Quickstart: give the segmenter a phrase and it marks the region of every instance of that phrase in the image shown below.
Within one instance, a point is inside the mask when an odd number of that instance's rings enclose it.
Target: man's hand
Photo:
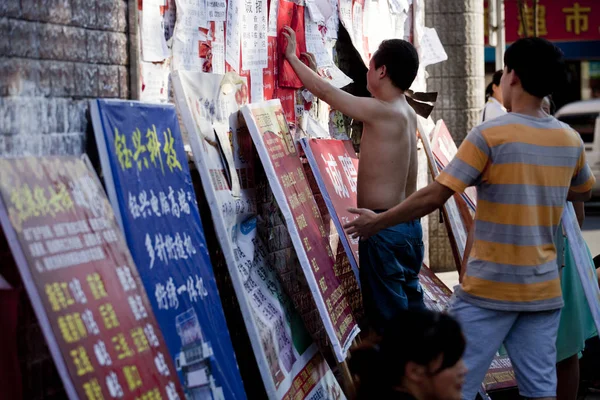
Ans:
[[[380,229],[378,226],[378,215],[373,211],[366,209],[349,208],[348,212],[359,215],[359,217],[353,221],[347,224],[343,227],[352,238],[360,238],[361,240],[365,240],[377,233]]]
[[[287,43],[284,54],[288,60],[292,58],[296,57],[296,48],[297,46],[295,32],[291,27],[285,26],[283,29],[282,34],[286,39]]]
[[[306,65],[312,70],[317,73],[318,73],[318,69],[316,60],[315,56],[311,53],[305,52],[307,53],[301,53],[301,57],[300,55],[301,60],[306,60]]]

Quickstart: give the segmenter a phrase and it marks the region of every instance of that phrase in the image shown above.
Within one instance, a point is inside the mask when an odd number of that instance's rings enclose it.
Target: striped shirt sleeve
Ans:
[[[587,165],[583,142],[582,141],[580,156],[572,178],[571,183],[570,190],[577,193],[585,193],[591,190],[596,180],[588,164]]]
[[[436,179],[436,181],[456,192],[461,193],[468,187],[475,185],[487,167],[490,153],[490,149],[479,128],[474,128],[467,136],[459,148],[457,154]]]

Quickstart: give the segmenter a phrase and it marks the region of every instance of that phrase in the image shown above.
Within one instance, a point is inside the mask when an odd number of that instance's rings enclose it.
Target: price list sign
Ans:
[[[70,399],[96,400],[116,398],[153,400],[158,399],[174,400],[184,398],[174,368],[128,249],[97,177],[85,161],[76,157],[13,158],[0,160],[0,220],[58,370]]]

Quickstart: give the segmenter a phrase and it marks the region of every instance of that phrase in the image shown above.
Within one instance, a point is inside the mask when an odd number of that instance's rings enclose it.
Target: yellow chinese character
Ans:
[[[325,281],[325,277],[321,277],[319,281],[319,285],[321,289],[322,293],[326,292],[328,288]]]
[[[307,223],[304,214],[301,214],[296,218],[296,222],[299,230],[302,230],[307,227]]]
[[[572,7],[567,7],[562,9],[566,19],[566,28],[567,32],[573,32],[577,35],[580,35],[581,32],[587,32],[589,28],[589,17],[588,13],[592,12],[591,11],[591,7],[581,7],[579,3],[575,2]]]
[[[59,183],[55,186],[57,186],[58,191],[54,191],[52,188],[48,188],[50,195],[49,205],[53,210],[54,213],[64,212],[69,211],[74,208],[74,204],[68,191],[63,183]]]
[[[72,358],[76,368],[78,376],[82,376],[88,373],[94,372],[94,370],[87,354],[83,346],[80,346],[75,349],[71,350],[70,354]]]
[[[74,304],[74,300],[71,296],[66,283],[54,283],[50,284],[45,284],[45,290],[46,292],[53,311],[59,311],[66,308],[70,305]]]
[[[165,140],[163,150],[166,155],[166,163],[172,173],[174,168],[178,168],[181,172],[182,167],[179,161],[178,161],[176,152],[173,146],[174,142],[174,139],[171,132],[170,128],[167,128],[167,132],[163,132],[164,138]]]
[[[123,334],[119,332],[119,334],[111,338],[114,345],[115,349],[118,353],[118,359],[121,360],[132,356],[136,354],[129,346]]]
[[[87,276],[87,280],[89,285],[92,292],[93,297],[97,300],[102,298],[107,297],[107,293],[105,289],[104,285],[100,276],[98,273],[94,273]]]
[[[304,172],[301,167],[299,167],[297,168],[298,180],[301,181],[305,180],[305,176]]]
[[[131,157],[133,156],[132,151],[127,148],[126,137],[123,135],[119,134],[118,130],[119,129],[115,128],[115,138],[114,140],[116,153],[118,158],[119,163],[123,171],[132,167]]]
[[[88,400],[104,400],[104,398],[102,394],[102,390],[96,378],[95,378],[85,383],[84,382],[83,386],[86,396]]]
[[[136,400],[162,400],[162,398],[159,390],[155,388],[145,393],[141,396],[136,398]]]
[[[158,138],[155,125],[152,125],[152,130],[148,128],[146,135],[147,142],[146,147],[150,154],[150,160],[156,168],[156,160],[158,159],[160,164],[161,170],[164,174],[164,168],[162,160],[161,148],[161,144]]]
[[[319,271],[319,267],[317,262],[316,259],[317,258],[312,258],[311,261],[312,266],[313,270],[313,272],[317,272]]]
[[[144,146],[141,141],[142,137],[140,130],[136,129],[133,133],[132,141],[134,146],[135,152],[133,156],[134,161],[136,161],[138,170],[142,171],[141,170],[143,165],[148,169],[148,161],[145,157],[141,158],[139,157],[148,150],[145,144]]]
[[[39,216],[37,209],[33,196],[31,189],[26,183],[19,188],[12,191],[10,198],[10,200],[16,210],[17,216],[20,222],[26,221],[28,219],[33,216]]]
[[[99,309],[101,316],[103,319],[106,329],[111,329],[120,325],[113,307],[111,303],[107,303],[100,306]]]
[[[544,36],[548,34],[546,24],[546,7],[543,5],[537,5],[537,32],[538,36]],[[526,36],[534,36],[534,17],[533,8],[526,7],[524,10],[525,18],[526,18],[527,34]],[[519,22],[519,26],[518,31],[519,36],[523,36],[523,25],[521,21],[521,17],[522,16],[518,15]]]
[[[79,313],[72,314],[68,314],[64,316],[60,316],[58,319],[58,324],[64,339],[66,343],[72,343],[77,341],[87,336],[87,332],[84,325]]]
[[[40,215],[45,216],[50,214],[53,216],[55,215],[51,211],[48,200],[46,196],[44,188],[39,186],[35,186],[33,196],[36,203],[36,210]]]
[[[325,238],[327,237],[327,235],[323,226],[324,225],[319,225],[319,229],[322,237]]]
[[[149,344],[147,339],[142,328],[141,327],[137,327],[131,331],[131,336],[138,353],[141,353],[149,349]]]
[[[303,240],[306,253],[312,250],[312,246],[311,248],[310,243],[307,237],[304,237]]]
[[[141,377],[136,366],[124,366],[123,372],[127,381],[130,392],[137,388],[142,386],[142,382]]]

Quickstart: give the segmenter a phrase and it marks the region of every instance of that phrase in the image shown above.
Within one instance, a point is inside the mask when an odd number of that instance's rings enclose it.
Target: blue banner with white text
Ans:
[[[153,104],[114,100],[95,100],[92,105],[92,117],[107,188],[111,202],[122,224],[125,236],[185,391],[188,399],[246,399],[245,393],[229,335],[207,248],[175,108],[171,105]]]

